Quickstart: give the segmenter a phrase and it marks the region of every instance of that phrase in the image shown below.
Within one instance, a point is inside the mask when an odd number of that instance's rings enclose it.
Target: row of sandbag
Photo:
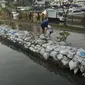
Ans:
[[[34,52],[40,53],[46,61],[49,57],[51,57],[56,61],[61,61],[64,66],[69,66],[70,70],[74,70],[74,74],[76,74],[79,69],[81,71],[83,76],[85,76],[85,58],[80,56],[80,54],[79,56],[80,52],[85,52],[85,50],[81,48],[79,49],[77,49],[74,47],[67,46],[66,43],[62,42],[58,42],[50,40],[48,36],[44,34],[39,35],[35,34],[32,32],[18,30],[14,30],[9,27],[5,25],[1,25],[0,28],[0,36],[4,37],[10,40],[15,43],[17,43],[27,49],[29,49]]]

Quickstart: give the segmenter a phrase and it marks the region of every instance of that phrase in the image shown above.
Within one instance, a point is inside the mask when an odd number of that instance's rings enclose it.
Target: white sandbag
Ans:
[[[48,40],[48,43],[46,44],[51,45],[54,43],[52,40]]]
[[[40,37],[40,39],[44,40],[47,39],[46,35],[45,34],[41,34]]]
[[[13,40],[14,43],[16,43],[16,40]]]
[[[51,57],[53,57],[57,56],[58,52],[54,51],[53,50],[50,54]]]
[[[60,51],[60,47],[56,47],[55,49],[54,47],[54,51],[59,52]]]
[[[36,44],[35,41],[35,40],[30,39],[32,40],[31,43],[32,44]]]
[[[60,46],[60,50],[62,50],[66,49],[66,46]]]
[[[27,46],[30,47],[31,45],[31,43],[30,42],[26,42]]]
[[[81,56],[75,55],[73,59],[74,60],[79,62],[80,64],[82,62],[83,58],[79,57]]]
[[[69,62],[69,66],[70,70],[74,69],[78,67],[78,63],[72,60]]]
[[[34,50],[35,48],[35,52],[39,53],[41,49],[39,47],[39,49],[35,46]]]
[[[39,39],[35,41],[37,42],[35,43],[39,43],[37,44],[41,45],[45,43],[47,42],[44,40]]]
[[[81,75],[84,77],[85,77],[85,72]]]
[[[61,61],[62,62],[64,66],[68,64],[70,62],[70,58],[69,60],[66,56],[64,56]]]
[[[49,53],[45,52],[43,55],[43,56],[46,61],[49,57]]]
[[[85,67],[81,65],[80,64],[79,68],[82,73],[85,71]]]
[[[66,43],[62,41],[63,42],[59,42],[59,45],[64,46],[66,45]]]
[[[17,42],[21,45],[23,43],[20,41]]]
[[[39,49],[38,47],[38,51],[39,53],[42,48],[41,46]]]
[[[83,59],[81,63],[82,66],[85,66],[85,60]]]
[[[29,47],[30,50],[34,52],[35,52],[35,49],[31,47]]]
[[[78,50],[76,48],[72,47],[71,52],[76,52]]]
[[[29,48],[27,44],[24,44],[24,48],[28,49]]]
[[[50,54],[50,55],[54,60],[58,60],[57,57],[58,52],[54,51],[53,50]]]
[[[71,50],[72,50],[72,47],[68,46],[67,45],[66,49]]]
[[[68,51],[64,49],[65,50],[60,50],[60,52],[59,53],[63,55],[67,55],[68,53]]]
[[[30,41],[31,37],[27,37],[23,40],[27,41]]]
[[[77,67],[78,68],[74,68],[74,74],[76,74],[78,72],[79,68]]]
[[[46,43],[47,44],[42,44],[42,47],[46,48],[48,44]]]
[[[42,47],[40,45],[36,45],[37,49],[38,48]]]
[[[34,47],[36,51],[37,49],[36,45],[35,47]]]
[[[58,60],[60,60],[64,57],[63,56],[62,54],[58,54],[57,56]]]
[[[41,51],[42,47],[39,45],[37,45],[34,47],[37,53],[39,53]]]
[[[46,52],[51,52],[54,48],[54,46],[52,45],[48,45],[46,48]]]
[[[36,46],[32,44],[31,47],[34,48]]]
[[[45,49],[43,47],[40,51],[40,53],[42,56],[45,52]]]
[[[71,59],[74,58],[75,52],[68,51],[67,57]]]

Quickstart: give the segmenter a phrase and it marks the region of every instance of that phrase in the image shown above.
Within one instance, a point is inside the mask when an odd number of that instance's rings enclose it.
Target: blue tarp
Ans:
[[[80,52],[80,56],[83,57],[85,57],[85,52]]]

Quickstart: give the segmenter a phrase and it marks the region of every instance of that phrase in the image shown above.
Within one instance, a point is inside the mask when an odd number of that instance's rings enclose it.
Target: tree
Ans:
[[[61,8],[62,6],[64,17],[64,24],[66,27],[67,18],[69,11],[70,6],[73,1],[74,0],[67,0],[65,3],[65,0],[59,0],[60,4]]]

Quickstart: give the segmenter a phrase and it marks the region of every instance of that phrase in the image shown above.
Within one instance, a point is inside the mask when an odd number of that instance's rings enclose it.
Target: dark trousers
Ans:
[[[45,26],[41,25],[42,31],[42,33],[45,33]]]

